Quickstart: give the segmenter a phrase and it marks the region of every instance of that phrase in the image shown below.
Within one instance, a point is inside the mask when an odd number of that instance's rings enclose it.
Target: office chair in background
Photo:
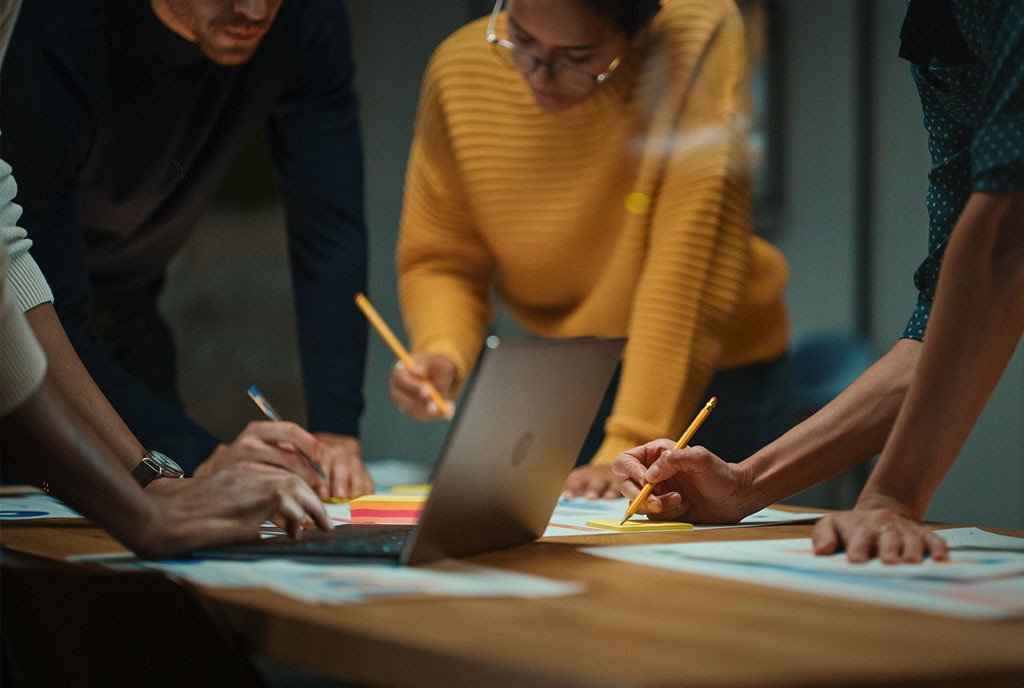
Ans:
[[[865,336],[845,331],[826,331],[803,336],[794,343],[791,358],[791,368],[793,375],[793,386],[794,414],[797,421],[803,420],[824,406],[839,394],[877,360],[875,348]]]
[[[837,396],[877,360],[877,352],[866,336],[854,332],[834,330],[813,333],[797,338],[791,350],[793,419],[794,425],[812,415]],[[849,508],[853,506],[870,472],[873,462],[866,462],[801,494],[796,503],[812,502],[808,505],[830,508]]]

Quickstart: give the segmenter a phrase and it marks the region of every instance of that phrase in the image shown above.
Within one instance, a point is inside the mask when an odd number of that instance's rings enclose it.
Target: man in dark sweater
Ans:
[[[366,341],[365,325],[350,297],[365,287],[367,255],[362,202],[362,162],[346,11],[342,0],[52,0],[23,6],[0,80],[1,154],[18,172],[23,221],[34,243],[32,253],[50,283],[59,319],[92,377],[145,446],[171,455],[189,472],[206,474],[225,464],[255,460],[294,468],[327,495],[352,496],[373,490],[362,464],[357,436]],[[253,424],[231,444],[222,444],[182,412],[177,390],[172,336],[155,308],[169,261],[188,236],[239,149],[268,124],[273,161],[284,199],[309,425],[318,440],[317,456],[329,479],[323,483],[283,445],[272,424]]]

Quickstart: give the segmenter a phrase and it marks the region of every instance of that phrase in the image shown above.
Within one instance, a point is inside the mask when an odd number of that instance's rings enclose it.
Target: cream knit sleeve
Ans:
[[[17,191],[17,186],[10,165],[0,158],[0,239],[9,255],[9,265],[5,282],[23,312],[45,302],[53,302],[53,296],[49,286],[36,263],[28,252],[33,242],[27,238],[27,232],[17,225],[22,213],[22,208],[14,201]]]
[[[0,245],[0,416],[5,415],[22,404],[40,384],[46,369],[46,361],[42,349],[33,335],[26,319],[6,285],[7,267],[7,248]]]
[[[27,252],[30,243],[16,223],[21,213],[21,208],[12,202],[17,189],[8,165],[0,159],[0,231],[2,238],[0,245],[0,415],[4,415],[21,405],[40,384],[46,368],[45,357],[22,312],[46,300],[52,300],[49,289],[38,268]],[[12,252],[12,270],[8,271],[8,253]]]

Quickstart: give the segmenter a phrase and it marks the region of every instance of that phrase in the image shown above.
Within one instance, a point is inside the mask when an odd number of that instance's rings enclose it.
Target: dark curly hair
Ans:
[[[610,20],[613,26],[630,38],[647,25],[660,8],[660,0],[580,0],[582,4]]]

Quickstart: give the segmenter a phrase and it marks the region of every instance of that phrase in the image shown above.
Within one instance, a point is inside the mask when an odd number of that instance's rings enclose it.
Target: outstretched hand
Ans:
[[[879,496],[862,496],[853,510],[830,515],[822,519],[816,524],[812,533],[812,542],[815,554],[826,555],[845,550],[847,558],[851,563],[863,563],[877,556],[883,563],[920,563],[927,554],[934,560],[948,560],[948,546],[945,540],[930,529],[904,505],[894,500]]]
[[[675,449],[675,442],[668,439],[659,439],[629,450],[617,456],[611,465],[615,474],[623,477],[622,494],[632,501],[647,482],[654,483],[654,488],[649,496],[636,512],[647,514],[651,520],[685,520],[697,523],[736,523],[757,509],[750,506],[749,479],[741,465],[726,462],[700,446]]]
[[[622,478],[613,473],[611,466],[605,465],[587,464],[574,469],[566,481],[562,494],[562,498],[584,497],[588,499],[617,499],[620,495]]]
[[[336,498],[354,498],[373,493],[375,488],[373,480],[366,469],[361,457],[361,445],[359,439],[353,436],[317,432],[316,437],[321,446],[320,464],[329,481],[329,496]]]

